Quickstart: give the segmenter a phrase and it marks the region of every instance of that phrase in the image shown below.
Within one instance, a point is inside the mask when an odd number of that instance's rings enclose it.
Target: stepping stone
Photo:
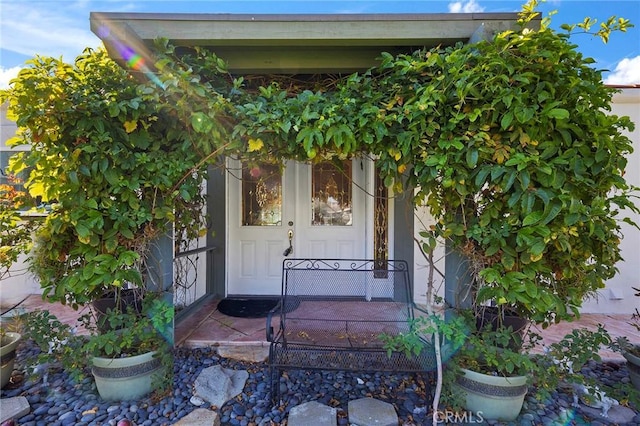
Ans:
[[[202,408],[198,408],[190,413],[190,414],[184,417],[174,424],[174,426],[220,426],[220,420],[218,414],[214,411]]]
[[[361,399],[349,401],[348,406],[349,424],[356,426],[397,426],[399,422],[397,414],[394,408],[391,404],[372,398],[361,398]]]
[[[593,420],[600,419],[605,423],[620,424],[627,424],[633,421],[635,414],[633,410],[627,407],[618,405],[611,407],[606,418],[601,416],[602,410],[598,408],[591,407],[581,404],[580,408],[583,413],[591,417]]]
[[[30,412],[31,408],[26,398],[22,396],[6,398],[0,399],[0,423],[10,419],[16,420],[22,417]]]
[[[310,425],[319,426],[337,426],[337,410],[317,402],[318,401],[312,401],[291,408],[288,416],[287,423],[288,426],[306,426]]]
[[[264,362],[267,360],[269,353],[269,346],[265,346],[261,345],[220,345],[217,349],[217,353],[224,358],[229,358],[242,361],[255,362]]]
[[[203,369],[195,381],[194,386],[195,395],[196,395],[219,409],[227,401],[241,393],[245,385],[249,375],[246,370],[238,370],[226,369],[218,365]]]

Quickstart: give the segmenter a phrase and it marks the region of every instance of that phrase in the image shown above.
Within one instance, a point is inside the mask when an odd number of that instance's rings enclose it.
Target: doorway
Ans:
[[[281,285],[282,263],[285,257],[307,258],[354,259],[373,258],[374,248],[374,197],[366,194],[373,194],[374,162],[365,158],[356,158],[351,160],[318,162],[313,164],[289,161],[284,165],[252,162],[229,159],[227,163],[227,217],[228,222],[227,245],[227,296],[255,296],[280,295]]]

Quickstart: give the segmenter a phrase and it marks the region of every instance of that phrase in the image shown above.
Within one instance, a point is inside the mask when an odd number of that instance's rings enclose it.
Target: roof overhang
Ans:
[[[90,16],[91,30],[102,39],[111,57],[123,65],[131,60],[132,51],[144,57],[149,55],[155,38],[166,38],[176,46],[207,46],[228,63],[230,71],[234,73],[343,73],[364,70],[376,65],[381,52],[385,51],[393,54],[412,51],[417,48],[445,45],[491,38],[498,32],[516,28],[517,13],[434,14],[325,14],[303,15],[195,14],[114,13],[92,12]],[[539,21],[534,21],[534,25],[539,26]]]

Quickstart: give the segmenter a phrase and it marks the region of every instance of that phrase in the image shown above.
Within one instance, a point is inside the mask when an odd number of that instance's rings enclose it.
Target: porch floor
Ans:
[[[175,331],[175,346],[193,347],[222,346],[244,346],[263,347],[269,345],[266,341],[266,318],[240,318],[227,316],[217,310],[218,300],[209,300],[204,303],[188,317],[177,324]],[[537,326],[534,330],[543,337],[543,344],[550,344],[558,341],[573,329],[584,327],[595,330],[598,324],[602,324],[613,338],[626,335],[632,342],[640,342],[640,332],[629,324],[630,314],[583,314],[579,320],[555,325],[543,330]],[[43,301],[39,295],[31,295],[19,305],[22,311],[31,311],[37,309],[47,309],[62,321],[74,325],[78,317],[87,312],[88,308],[75,311],[68,307]],[[603,359],[610,360],[624,360],[620,354],[602,348],[600,354]],[[541,345],[537,350],[543,350]]]

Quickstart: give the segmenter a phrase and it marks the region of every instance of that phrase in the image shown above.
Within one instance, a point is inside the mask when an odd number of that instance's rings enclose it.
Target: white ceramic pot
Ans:
[[[156,351],[135,356],[120,358],[111,358],[93,357],[92,362],[93,366],[92,371],[99,394],[105,400],[116,401],[137,399],[149,393],[153,390],[153,383],[154,377],[163,373],[161,364],[159,359],[154,357]]]
[[[526,376],[504,377],[487,375],[462,368],[465,375],[458,380],[457,386],[464,395],[466,402],[465,408],[478,418],[482,417],[487,420],[511,421],[517,418],[522,408],[525,396],[528,389]]]
[[[13,371],[16,354],[16,349],[20,340],[21,336],[19,333],[11,332],[6,332],[4,336],[1,338],[0,347],[0,358],[1,362],[0,373],[0,388],[4,388],[5,385],[9,383]]]

